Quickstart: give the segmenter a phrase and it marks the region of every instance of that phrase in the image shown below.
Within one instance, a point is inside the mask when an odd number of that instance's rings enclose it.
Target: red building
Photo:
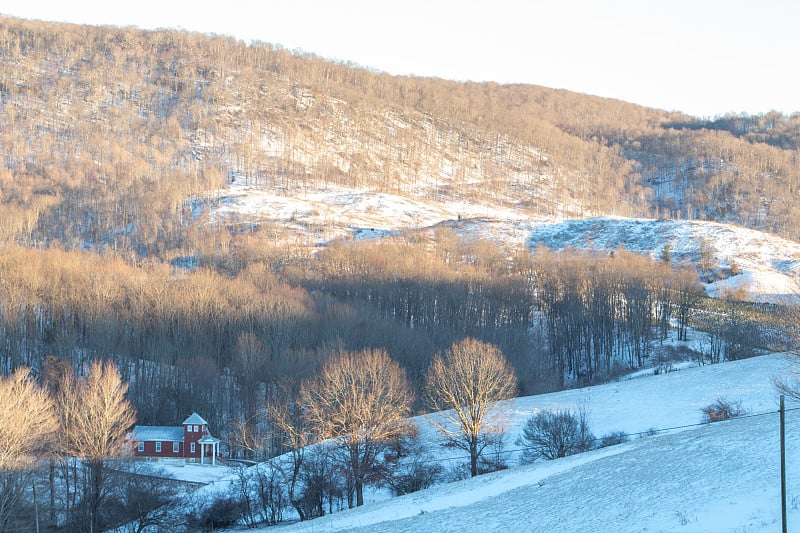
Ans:
[[[204,463],[208,458],[213,466],[219,453],[220,440],[212,436],[208,430],[208,423],[195,412],[183,422],[181,427],[161,426],[135,426],[129,437],[134,444],[134,455],[138,457],[155,458],[181,458],[191,462],[197,462]]]

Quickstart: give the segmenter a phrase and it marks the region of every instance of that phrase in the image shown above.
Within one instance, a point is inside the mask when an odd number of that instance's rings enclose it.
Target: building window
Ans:
[[[198,432],[199,430],[197,425],[194,425],[194,432]]]
[[[188,425],[187,430],[189,432],[193,432],[192,425]]]
[[[138,442],[137,449],[137,450],[139,453],[143,453],[144,451],[144,442]]]
[[[196,451],[196,443],[194,442],[192,442],[190,446],[190,449],[191,453],[195,453]]]
[[[159,441],[158,440],[155,444],[155,451],[156,453],[160,453],[162,452],[162,448],[161,444],[163,444]]]
[[[177,454],[178,452],[179,454],[179,442],[175,441],[177,442],[173,442],[173,453]]]

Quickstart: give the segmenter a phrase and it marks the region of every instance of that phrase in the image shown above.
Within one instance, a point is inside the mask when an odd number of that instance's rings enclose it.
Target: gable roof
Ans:
[[[183,427],[157,426],[137,426],[134,427],[131,440],[138,442],[149,441],[174,441],[182,442],[184,439],[184,432]]]
[[[185,420],[183,421],[183,425],[195,424],[199,425],[203,424],[207,425],[209,423],[201,417],[195,412]]]
[[[207,434],[197,441],[198,443],[203,444],[216,444],[220,443],[220,439],[214,437],[209,434]]]

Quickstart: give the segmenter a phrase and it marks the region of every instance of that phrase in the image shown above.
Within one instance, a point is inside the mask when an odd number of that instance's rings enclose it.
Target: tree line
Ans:
[[[235,499],[248,524],[255,524],[257,514],[269,525],[282,507],[290,505],[302,521],[315,518],[342,506],[344,500],[349,508],[364,504],[365,486],[384,487],[399,495],[425,488],[442,479],[443,469],[425,460],[435,442],[421,440],[416,422],[408,417],[412,413],[415,393],[402,368],[383,350],[368,349],[356,352],[343,351],[333,354],[316,375],[303,381],[298,387],[285,389],[262,410],[269,428],[269,438],[261,441],[275,457],[242,476]],[[428,417],[433,426],[439,430],[443,446],[460,448],[468,453],[467,473],[472,476],[500,468],[487,459],[486,448],[492,445],[501,447],[506,406],[500,401],[517,395],[517,381],[513,370],[497,346],[466,337],[435,356],[426,372],[424,391],[424,408],[436,411]],[[259,487],[255,497],[249,489],[251,482]]]
[[[116,256],[4,246],[0,251],[0,363],[6,376],[23,366],[39,369],[49,354],[80,367],[97,358],[112,358],[131,387],[129,394],[143,424],[170,425],[192,411],[202,411],[211,424],[236,434],[244,451],[259,407],[287,380],[301,380],[315,373],[336,350],[384,349],[399,363],[416,391],[421,391],[431,358],[457,340],[469,337],[496,345],[515,368],[522,394],[547,392],[578,384],[590,384],[651,363],[664,353],[659,343],[674,334],[683,341],[690,326],[713,332],[714,346],[694,348],[707,363],[754,354],[758,347],[779,347],[781,335],[780,309],[750,309],[744,304],[715,304],[703,297],[695,269],[644,258],[621,250],[609,255],[539,249],[507,251],[487,242],[465,240],[445,231],[419,243],[401,239],[341,244],[311,256],[281,260],[250,258],[231,272],[177,270],[154,262],[133,267]]]
[[[237,525],[278,524],[290,506],[303,521],[347,507],[363,506],[366,486],[385,488],[400,496],[465,473],[472,476],[508,467],[503,452],[507,403],[501,402],[519,394],[517,375],[498,346],[468,337],[454,342],[431,359],[420,394],[429,424],[440,432],[439,445],[465,450],[467,462],[448,472],[427,460],[437,439],[421,440],[416,422],[408,416],[415,412],[415,392],[405,370],[383,349],[333,350],[317,372],[302,380],[288,379],[259,404],[255,417],[263,432],[250,440],[251,450],[264,453],[270,459],[251,469],[240,468],[228,491],[195,503],[189,493],[171,488],[169,483],[138,476],[127,436],[137,416],[127,397],[128,387],[113,363],[95,360],[83,368],[74,368],[69,362],[48,356],[37,377],[25,366],[0,379],[0,497],[0,532],[30,528],[33,521],[50,531],[96,531],[129,523],[139,531],[150,525],[177,530],[194,530]],[[569,411],[535,413],[529,419],[517,444],[523,446],[522,462],[559,457],[625,441],[625,436],[615,432],[597,440],[591,433],[583,410]]]

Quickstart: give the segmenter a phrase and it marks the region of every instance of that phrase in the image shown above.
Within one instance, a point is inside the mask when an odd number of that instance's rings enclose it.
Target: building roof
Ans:
[[[197,442],[201,444],[218,444],[220,441],[220,439],[215,438],[209,434],[207,434],[197,441]]]
[[[142,426],[136,425],[133,430],[132,440],[137,442],[146,441],[174,441],[182,442],[184,439],[184,432],[183,427],[159,426]]]
[[[201,417],[195,412],[185,420],[183,421],[182,425],[188,425],[190,424],[195,425],[208,424],[208,422]]]

